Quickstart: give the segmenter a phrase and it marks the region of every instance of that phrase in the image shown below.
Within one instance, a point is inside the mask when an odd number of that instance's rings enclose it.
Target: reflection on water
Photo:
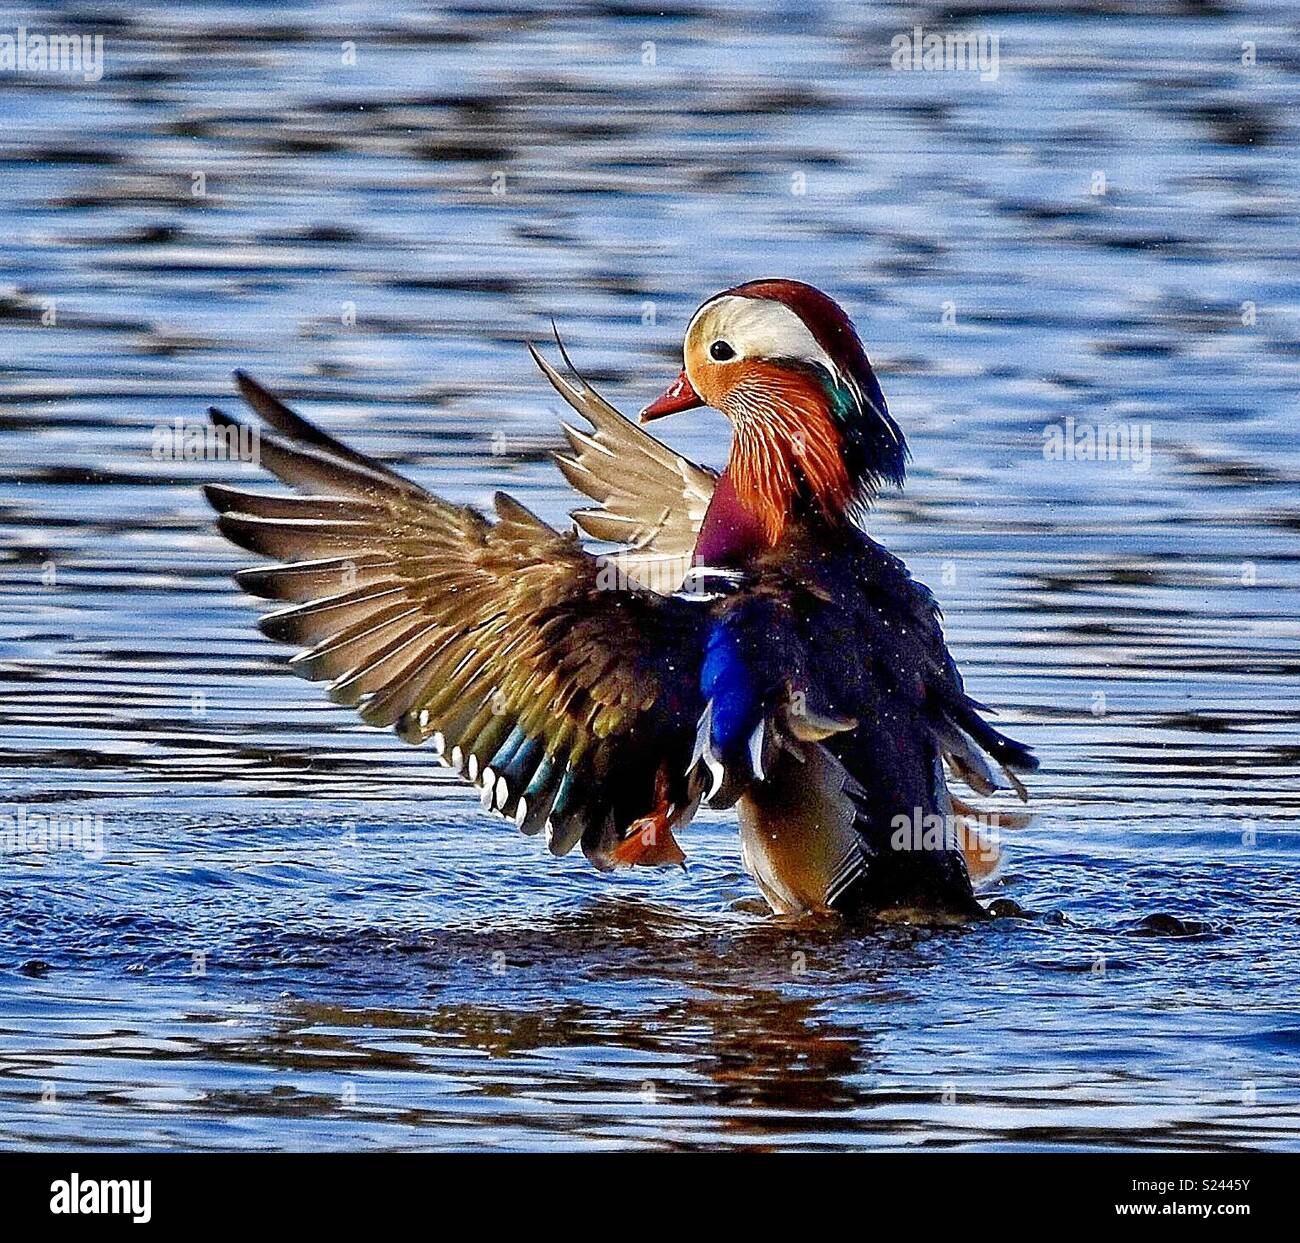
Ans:
[[[86,815],[104,847],[0,855],[0,1143],[220,1147],[867,1146],[1296,1146],[1300,1131],[1296,1004],[1300,455],[1294,408],[1300,237],[1293,118],[1300,96],[1292,14],[1279,2],[1235,6],[920,11],[923,26],[999,33],[1000,75],[889,71],[889,43],[919,12],[886,4],[547,12],[524,3],[447,10],[403,4],[228,6],[15,15],[14,24],[104,33],[106,72],[98,84],[33,73],[4,76],[0,408],[0,815]],[[241,559],[213,535],[198,484],[250,475],[238,465],[155,455],[157,432],[231,397],[229,369],[241,364],[353,439],[452,498],[482,503],[500,485],[558,522],[568,498],[548,460],[559,409],[521,347],[557,319],[583,368],[629,409],[670,379],[685,319],[714,289],[771,273],[812,280],[853,310],[914,453],[908,492],[884,500],[872,529],[936,590],[971,690],[1043,755],[1032,824],[1011,834],[995,897],[1031,913],[973,930],[858,935],[755,915],[727,818],[707,815],[687,835],[688,873],[601,878],[492,822],[426,755],[368,730],[280,670],[227,575]],[[726,452],[722,421],[704,412],[665,427],[675,444],[716,465]],[[1109,428],[1143,451],[1092,461],[1085,445]]]

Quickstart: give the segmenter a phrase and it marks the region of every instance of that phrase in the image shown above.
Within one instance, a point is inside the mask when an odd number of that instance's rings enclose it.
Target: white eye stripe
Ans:
[[[862,413],[871,412],[879,419],[891,441],[898,445],[899,435],[892,422],[864,391],[854,375],[840,369],[818,342],[802,319],[786,304],[771,299],[746,297],[730,294],[717,297],[703,305],[692,319],[685,334],[684,349],[686,372],[698,391],[704,387],[691,365],[692,344],[706,358],[712,343],[723,339],[735,350],[737,358],[760,358],[796,360],[823,368],[834,382],[847,388]]]
[[[741,358],[789,358],[822,366],[830,375],[839,378],[839,370],[798,315],[785,304],[768,299],[751,298],[735,295],[724,295],[704,304],[692,319],[686,334],[688,343],[698,330],[706,339],[701,342],[706,351],[714,340],[724,339]]]

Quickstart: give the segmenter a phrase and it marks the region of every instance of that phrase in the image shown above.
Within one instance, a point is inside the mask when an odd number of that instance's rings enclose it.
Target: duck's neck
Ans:
[[[727,471],[738,501],[754,519],[769,547],[779,542],[790,520],[803,513],[814,513],[832,522],[844,519],[862,492],[849,467],[842,426],[832,410],[832,396],[816,378],[799,371],[770,374],[747,390],[743,380],[729,396],[734,433]]]
[[[830,515],[808,499],[806,488],[797,487],[789,494],[755,488],[744,468],[737,474],[738,455],[733,451],[728,466],[719,477],[701,527],[694,554],[695,564],[723,568],[740,568],[753,557],[779,544],[795,518],[816,518],[821,522],[846,520],[845,511],[837,509]]]
[[[752,556],[770,547],[770,543],[761,523],[751,508],[740,500],[729,467],[718,479],[698,536],[694,557],[695,564],[719,568],[739,568]]]

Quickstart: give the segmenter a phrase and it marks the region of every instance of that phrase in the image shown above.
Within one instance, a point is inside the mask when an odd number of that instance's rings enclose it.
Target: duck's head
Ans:
[[[907,454],[905,440],[890,415],[868,357],[848,316],[834,300],[812,286],[789,279],[751,281],[716,295],[701,306],[689,323],[684,342],[684,368],[675,383],[641,412],[643,422],[704,404],[718,409],[732,421],[734,435],[728,473],[740,499],[761,524],[769,542],[776,543],[791,515],[808,511],[836,521],[869,502],[883,483],[902,484]]]

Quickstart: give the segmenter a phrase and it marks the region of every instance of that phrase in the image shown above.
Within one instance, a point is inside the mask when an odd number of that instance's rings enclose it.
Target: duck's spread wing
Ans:
[[[571,515],[581,531],[595,539],[625,546],[609,556],[630,578],[666,596],[679,590],[690,567],[699,532],[714,489],[716,476],[670,450],[606,402],[576,371],[564,353],[568,375],[557,371],[534,349],[533,358],[561,397],[595,429],[589,433],[565,424],[563,428],[573,453],[555,456],[557,464],[573,487],[597,502],[596,507],[576,510]]]
[[[215,485],[206,489],[222,532],[236,544],[285,564],[241,571],[236,580],[251,594],[289,604],[260,621],[264,634],[300,649],[289,665],[306,678],[329,682],[329,694],[375,726],[393,726],[411,744],[432,739],[441,756],[481,787],[483,804],[510,816],[528,834],[545,826],[552,851],[563,854],[580,839],[589,858],[603,867],[636,821],[668,803],[688,804],[685,775],[699,711],[698,674],[704,619],[692,604],[622,584],[607,564],[585,552],[574,534],[561,535],[505,495],[497,495],[495,524],[470,508],[453,505],[328,436],[241,374],[240,392],[271,430],[259,435],[261,464],[305,496],[265,495]],[[228,427],[238,421],[214,409],[213,421]]]

